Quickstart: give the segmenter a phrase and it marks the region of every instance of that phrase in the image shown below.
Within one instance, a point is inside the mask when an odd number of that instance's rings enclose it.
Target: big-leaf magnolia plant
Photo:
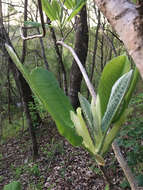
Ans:
[[[86,2],[86,0],[42,0],[42,6],[44,11],[51,21],[55,21],[62,29],[65,25],[65,24],[69,22],[74,16],[78,14],[78,13],[84,5]],[[65,8],[70,11],[70,14],[65,13]]]
[[[138,72],[136,68],[133,72],[130,67],[130,63],[128,59],[125,55],[120,56],[113,59],[108,63],[106,65],[102,73],[99,83],[96,101],[96,104],[93,100],[90,104],[86,98],[79,94],[80,106],[75,113],[73,109],[68,98],[60,88],[56,79],[53,74],[44,68],[38,67],[29,72],[21,63],[17,56],[13,50],[10,46],[6,45],[7,50],[20,72],[21,72],[31,88],[33,92],[39,99],[43,104],[54,120],[56,124],[60,134],[64,136],[72,145],[77,146],[82,146],[86,149],[93,154],[98,164],[103,165],[105,164],[103,157],[108,150],[111,144],[117,135],[128,113],[127,107],[136,83],[138,76]]]
[[[86,0],[41,0],[42,4],[42,8],[45,13],[52,23],[52,22],[56,23],[56,24],[61,30],[66,29],[65,27],[78,13],[86,3]],[[25,20],[24,25],[29,25],[34,27],[38,27],[42,25],[41,24],[37,22],[30,21],[26,21]],[[46,24],[45,27],[49,27],[50,26]],[[55,25],[51,25],[52,27]]]

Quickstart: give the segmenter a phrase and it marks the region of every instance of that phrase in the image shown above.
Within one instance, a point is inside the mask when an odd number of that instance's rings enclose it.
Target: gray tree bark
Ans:
[[[142,6],[140,5],[136,5],[132,3],[127,0],[95,0],[96,4],[103,13],[108,20],[109,22],[118,34],[120,38],[123,42],[126,48],[133,59],[143,79],[143,61],[142,63],[143,57],[143,15]]]
[[[142,78],[143,78],[143,61],[142,63],[143,57],[143,7],[140,3],[140,5],[136,5],[132,3],[127,0],[95,0],[96,3],[99,9],[103,12],[104,16],[108,19],[109,22],[118,34],[120,38],[123,42],[126,48],[133,59],[140,73]],[[116,142],[113,142],[112,146],[115,153],[115,155],[120,164],[120,165],[124,172],[130,184],[132,190],[136,190],[143,189],[138,187],[134,178],[127,164],[127,163],[123,157],[119,148],[119,147]]]

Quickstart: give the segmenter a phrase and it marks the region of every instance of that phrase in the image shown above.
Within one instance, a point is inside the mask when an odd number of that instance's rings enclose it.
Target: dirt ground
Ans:
[[[48,127],[44,125],[37,132],[37,136],[39,147],[39,158],[35,161],[32,160],[31,149],[31,142],[28,131],[17,135],[17,137],[10,139],[5,143],[0,146],[1,151],[0,162],[0,190],[2,190],[4,185],[14,180],[17,180],[21,182],[23,190],[103,190],[107,189],[105,180],[103,178],[102,174],[91,155],[87,152],[81,148],[72,147],[64,138],[59,135],[55,127]],[[115,190],[124,188],[119,188],[119,185],[123,179],[123,175],[122,171],[117,162],[112,152],[110,152],[106,159],[106,173],[111,180],[114,185],[115,183]]]

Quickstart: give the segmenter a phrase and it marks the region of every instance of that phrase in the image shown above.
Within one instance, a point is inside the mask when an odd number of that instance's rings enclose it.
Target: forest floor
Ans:
[[[37,136],[39,147],[39,158],[35,161],[32,160],[31,149],[31,142],[28,131],[18,134],[17,137],[10,139],[6,142],[0,146],[1,151],[0,158],[0,190],[2,190],[4,185],[9,183],[12,181],[20,181],[24,190],[103,190],[107,189],[105,181],[102,176],[101,172],[97,166],[93,158],[91,158],[90,154],[81,148],[77,148],[73,147],[62,137],[58,133],[55,127],[51,124],[49,125],[44,125],[39,128],[37,132],[38,136]],[[123,175],[122,171],[117,162],[112,152],[110,152],[107,157],[106,162],[107,162],[106,166],[107,176],[111,179],[112,183],[116,184],[116,187],[120,187],[120,183],[121,183],[123,179]],[[115,188],[115,190],[120,189],[124,189],[122,188]]]

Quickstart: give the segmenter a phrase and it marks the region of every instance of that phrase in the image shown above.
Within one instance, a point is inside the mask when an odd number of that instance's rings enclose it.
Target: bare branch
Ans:
[[[101,33],[105,38],[108,43],[112,49],[114,53],[115,56],[117,56],[117,53],[114,45],[112,41],[108,36],[109,35],[105,35],[107,34],[103,31],[105,30],[103,26],[101,24],[100,26],[100,31]]]
[[[45,36],[46,35],[46,31],[45,27],[43,14],[41,0],[38,0],[38,4],[40,17],[42,28],[42,34],[38,34],[26,37],[25,37],[23,33],[23,29],[24,29],[26,28],[22,26],[20,29],[20,33],[23,40],[27,40],[37,38],[41,38]]]
[[[95,104],[96,102],[96,94],[94,90],[94,88],[90,81],[85,69],[84,68],[78,57],[75,52],[73,48],[69,46],[62,41],[57,41],[57,44],[59,44],[68,49],[72,54],[75,60],[79,67],[82,74],[84,78],[88,88],[91,94],[94,101]]]
[[[112,144],[112,147],[116,157],[119,163],[125,174],[125,175],[127,178],[132,190],[139,190],[138,186],[132,173],[127,163],[122,154],[118,145],[116,141],[115,140]]]

